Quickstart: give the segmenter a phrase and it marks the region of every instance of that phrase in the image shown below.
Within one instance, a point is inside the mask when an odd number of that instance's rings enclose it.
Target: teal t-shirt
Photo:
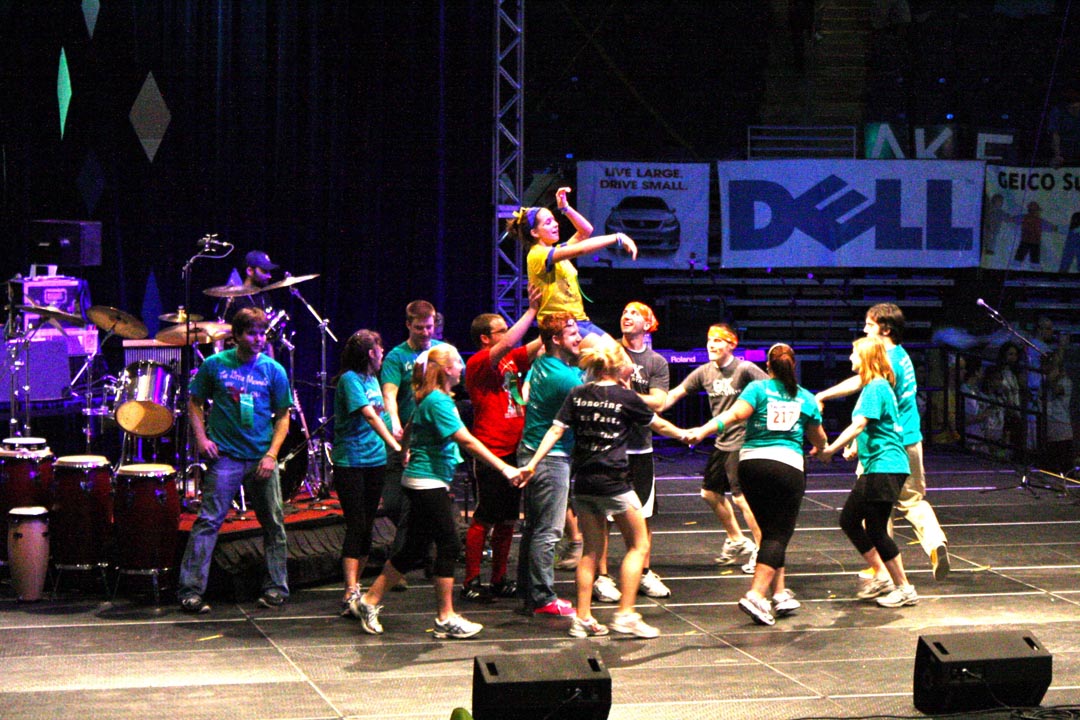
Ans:
[[[529,396],[521,445],[535,452],[553,422],[571,389],[582,383],[582,372],[577,368],[568,365],[559,358],[545,354],[535,360],[526,378],[529,385]],[[573,434],[568,428],[549,454],[557,456],[570,456],[573,446]]]
[[[291,406],[292,398],[285,369],[278,363],[263,353],[243,364],[238,360],[235,348],[214,354],[205,360],[189,385],[189,392],[195,398],[214,401],[206,420],[208,437],[216,444],[222,454],[237,460],[258,460],[268,451],[273,434],[273,413]],[[253,409],[250,425],[243,422],[240,406],[241,396],[246,394],[252,398]]]
[[[903,428],[903,442],[904,446],[916,444],[922,440],[921,427],[917,404],[917,382],[914,368],[910,357],[904,348],[899,345],[895,345],[886,352],[895,376],[894,390],[899,411],[899,421]]]
[[[802,454],[806,426],[819,425],[823,419],[814,396],[804,388],[798,387],[795,398],[790,397],[781,382],[771,379],[752,381],[738,397],[753,407],[754,411],[746,423],[746,432],[743,448],[784,447]]]
[[[332,461],[334,465],[345,467],[375,467],[387,464],[387,453],[385,443],[361,412],[363,408],[370,405],[389,427],[389,418],[383,407],[383,399],[378,379],[371,375],[362,375],[350,370],[342,374],[335,389],[334,402],[335,416]]]
[[[418,405],[412,419],[412,427],[409,442],[410,458],[404,472],[405,478],[430,479],[439,480],[449,485],[453,478],[454,470],[463,460],[456,441],[450,437],[464,426],[453,400],[449,395],[442,391],[436,390],[427,395]]]
[[[902,440],[903,429],[899,422],[899,412],[894,392],[890,384],[882,378],[876,378],[863,387],[852,413],[852,418],[861,416],[867,419],[867,426],[858,439],[859,458],[865,473],[893,473],[910,474],[910,467],[906,450]]]
[[[411,387],[413,368],[416,359],[423,351],[414,350],[406,341],[395,347],[385,356],[380,375],[381,384],[393,383],[398,389],[397,399],[398,411],[398,417],[403,428],[411,418],[416,406],[414,394]],[[442,341],[432,339],[430,344],[431,348],[442,343]]]

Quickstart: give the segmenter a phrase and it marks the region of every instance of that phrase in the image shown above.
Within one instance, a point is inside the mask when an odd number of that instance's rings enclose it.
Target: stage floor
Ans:
[[[905,523],[896,526],[907,568],[921,596],[920,605],[891,611],[853,599],[854,577],[862,563],[837,526],[837,511],[852,480],[850,464],[813,465],[799,526],[788,554],[788,583],[804,603],[801,611],[770,628],[755,626],[735,605],[749,584],[739,569],[714,565],[723,535],[697,494],[705,456],[672,449],[657,462],[661,513],[655,522],[653,565],[674,592],[669,600],[638,599],[639,611],[663,632],[655,641],[616,636],[583,641],[567,637],[568,620],[531,618],[515,613],[515,601],[457,609],[487,627],[468,641],[436,641],[431,635],[435,599],[421,572],[410,574],[410,590],[386,596],[382,636],[365,635],[356,621],[338,617],[339,585],[298,588],[282,610],[264,610],[251,603],[216,602],[210,614],[192,618],[171,605],[156,609],[137,599],[104,600],[71,594],[33,604],[17,604],[5,579],[0,591],[0,718],[380,718],[448,718],[455,707],[471,707],[473,656],[526,655],[542,663],[550,651],[578,647],[598,652],[612,676],[611,720],[696,718],[769,718],[919,715],[912,703],[913,658],[920,634],[1028,630],[1053,656],[1053,679],[1042,706],[1080,705],[1080,488],[1067,495],[1014,489],[1020,478],[1011,470],[948,452],[927,452],[930,498],[949,536],[953,570],[944,582],[933,581],[928,560]],[[561,595],[573,596],[573,573],[557,575]],[[612,609],[600,605],[595,615],[609,621]]]

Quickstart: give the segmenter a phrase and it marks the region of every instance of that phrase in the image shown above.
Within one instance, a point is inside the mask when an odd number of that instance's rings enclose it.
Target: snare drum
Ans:
[[[47,506],[49,501],[49,489],[53,475],[53,455],[45,439],[36,437],[13,437],[0,441],[0,521],[6,522],[8,513],[12,508],[32,506]],[[7,561],[7,528],[0,528],[0,560]]]
[[[176,376],[171,366],[151,360],[141,360],[128,365],[120,379],[120,385],[117,391],[115,418],[123,430],[140,437],[155,438],[166,434],[173,427],[177,385]]]
[[[112,491],[112,472],[106,457],[91,455],[76,455],[57,458],[54,463],[53,481],[51,487],[51,515],[52,555],[54,564],[60,569],[88,569],[106,564],[105,550],[112,519],[113,496]]]
[[[171,568],[176,560],[180,513],[180,504],[176,481],[177,473],[173,466],[162,464],[133,464],[122,466],[116,471],[114,507],[114,536],[116,541],[117,567],[122,570],[165,570]]]
[[[8,529],[6,533],[12,585],[20,601],[36,601],[41,599],[44,589],[49,557],[48,512],[44,506],[12,508],[7,514]]]

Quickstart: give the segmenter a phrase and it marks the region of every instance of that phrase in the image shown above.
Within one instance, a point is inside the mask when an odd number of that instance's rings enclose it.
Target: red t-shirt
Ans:
[[[511,370],[520,380],[529,369],[531,363],[526,346],[519,346],[508,353],[500,360],[498,371],[490,364],[490,347],[479,351],[468,360],[466,367],[466,388],[473,406],[473,434],[495,454],[501,457],[515,453],[523,432],[524,420],[524,408],[515,403],[505,382],[505,373]]]

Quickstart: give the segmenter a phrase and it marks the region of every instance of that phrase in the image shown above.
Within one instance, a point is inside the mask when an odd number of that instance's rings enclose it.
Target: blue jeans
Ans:
[[[527,606],[533,609],[549,604],[557,598],[554,588],[554,561],[556,545],[563,535],[570,483],[570,458],[547,455],[537,466],[535,475],[524,488],[525,519],[519,552],[518,585]],[[521,447],[518,454],[519,465],[526,465],[534,452]]]
[[[262,587],[264,592],[272,591],[286,597],[289,593],[287,582],[287,546],[279,474],[276,469],[265,481],[254,477],[260,460],[239,460],[222,456],[211,464],[202,483],[201,505],[198,517],[192,527],[180,569],[178,597],[181,601],[189,597],[200,596],[205,592],[213,553],[220,528],[242,484],[246,500],[253,508],[263,531],[263,539],[267,568]]]

